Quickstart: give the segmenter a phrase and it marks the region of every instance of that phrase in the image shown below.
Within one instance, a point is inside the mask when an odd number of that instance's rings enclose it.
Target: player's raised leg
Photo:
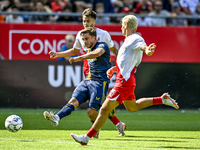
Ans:
[[[43,114],[46,120],[50,121],[53,126],[57,126],[59,124],[59,120],[69,115],[74,111],[77,106],[79,106],[79,103],[77,99],[73,97],[57,114],[55,114],[52,112],[45,111]]]
[[[130,112],[134,112],[144,108],[146,108],[153,105],[166,105],[176,108],[174,109],[179,109],[179,107],[175,100],[170,97],[168,93],[164,93],[163,95],[159,97],[145,98],[141,98],[135,101],[136,100],[129,101],[127,100],[123,101],[125,108]]]

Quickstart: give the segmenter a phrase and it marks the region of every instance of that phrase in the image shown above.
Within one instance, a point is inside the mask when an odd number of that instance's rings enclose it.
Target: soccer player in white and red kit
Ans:
[[[106,99],[101,108],[98,116],[93,125],[88,132],[84,135],[77,135],[70,133],[74,140],[82,145],[86,145],[89,141],[104,124],[106,120],[109,113],[120,104],[124,104],[125,108],[130,112],[134,112],[141,109],[154,105],[165,104],[173,107],[179,109],[178,104],[166,93],[159,97],[143,98],[136,100],[135,96],[134,91],[136,85],[134,73],[138,65],[141,63],[143,52],[150,57],[155,51],[156,45],[153,43],[147,46],[143,38],[135,33],[138,25],[137,18],[133,15],[126,15],[122,20],[122,34],[126,37],[123,44],[119,50],[116,63],[116,67],[113,67],[107,71],[108,78],[110,78],[115,70],[117,72],[116,83],[114,87],[110,92]]]

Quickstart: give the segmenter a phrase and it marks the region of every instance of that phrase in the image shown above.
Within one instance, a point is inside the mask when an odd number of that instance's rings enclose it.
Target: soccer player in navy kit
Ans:
[[[101,106],[103,100],[104,102],[105,98],[105,97],[107,93],[109,80],[107,77],[106,71],[111,67],[110,58],[110,51],[108,45],[104,42],[98,42],[96,39],[96,29],[92,27],[89,27],[84,29],[79,32],[79,36],[81,36],[82,42],[87,49],[87,54],[71,58],[70,57],[69,63],[76,62],[82,60],[87,59],[89,64],[89,72],[85,80],[82,81],[74,91],[72,95],[72,97],[68,103],[55,115],[46,111],[44,113],[44,117],[48,120],[50,120],[53,125],[56,126],[58,125],[58,121],[64,117],[70,115],[74,110],[77,107],[81,104],[85,102],[89,99],[89,104],[88,108],[89,108],[97,112]],[[116,116],[114,116],[109,120],[113,121],[113,117],[115,121],[119,125],[120,129],[118,128],[120,137],[124,135],[124,129],[122,128],[122,124]],[[65,52],[50,52],[50,57],[53,58],[62,57],[66,57],[66,56]],[[66,53],[69,54],[70,49]],[[72,51],[71,55],[75,54]],[[94,118],[94,122],[96,118],[97,117]]]

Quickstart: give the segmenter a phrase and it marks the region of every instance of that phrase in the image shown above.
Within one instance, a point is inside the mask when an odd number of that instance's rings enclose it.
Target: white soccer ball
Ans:
[[[10,117],[9,115],[5,121],[5,125],[6,129],[7,129],[11,132],[16,132],[22,129],[23,125],[23,121],[22,120],[19,116],[15,115],[10,115]]]

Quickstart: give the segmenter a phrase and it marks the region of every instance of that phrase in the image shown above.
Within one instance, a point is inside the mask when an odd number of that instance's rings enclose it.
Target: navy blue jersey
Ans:
[[[109,82],[110,81],[107,77],[106,72],[110,67],[111,69],[110,56],[110,51],[108,45],[104,42],[97,42],[95,46],[92,49],[88,49],[87,52],[88,53],[97,49],[98,48],[103,48],[105,51],[101,56],[93,59],[87,59],[89,66],[89,72],[87,78],[86,76],[86,80],[90,80],[90,79],[94,80],[105,81]]]

